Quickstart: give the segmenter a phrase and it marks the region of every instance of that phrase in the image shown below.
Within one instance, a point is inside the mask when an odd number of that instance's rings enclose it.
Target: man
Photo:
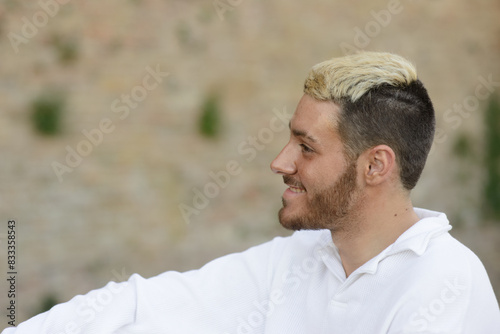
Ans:
[[[451,228],[444,213],[413,208],[410,193],[420,176],[433,140],[435,120],[432,104],[412,65],[405,59],[392,54],[366,52],[324,62],[314,66],[305,82],[304,94],[290,122],[290,140],[271,165],[272,171],[281,175],[288,187],[283,195],[283,206],[278,215],[283,227],[297,231],[289,238],[279,238],[241,253],[229,255],[212,261],[199,270],[184,273],[168,272],[149,279],[134,275],[125,283],[109,283],[106,287],[75,298],[13,328],[6,329],[2,334],[43,333],[287,333],[368,333],[500,333],[500,311],[485,269],[477,257],[448,233]]]

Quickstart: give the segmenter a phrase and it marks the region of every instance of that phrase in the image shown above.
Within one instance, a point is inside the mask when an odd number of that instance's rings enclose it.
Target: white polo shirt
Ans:
[[[419,209],[415,209],[421,220],[400,236],[395,243],[367,262],[346,278],[337,249],[333,243],[329,231],[300,231],[287,238],[278,238],[241,253],[228,255],[213,261],[198,270],[181,273],[170,271],[149,279],[134,274],[124,283],[110,283],[105,287],[74,298],[13,328],[5,329],[2,334],[148,333],[180,333],[248,334],[253,333],[293,334],[416,333],[445,333],[500,334],[500,311],[487,274],[479,259],[468,249],[448,233],[451,228],[445,214]]]

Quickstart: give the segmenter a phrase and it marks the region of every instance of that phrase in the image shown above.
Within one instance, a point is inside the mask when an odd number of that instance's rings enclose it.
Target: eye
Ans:
[[[310,147],[304,144],[300,144],[302,151],[302,152],[307,153],[312,153],[313,151]]]

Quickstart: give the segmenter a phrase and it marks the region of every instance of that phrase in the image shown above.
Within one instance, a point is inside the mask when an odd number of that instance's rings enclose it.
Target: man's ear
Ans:
[[[377,185],[387,181],[392,177],[396,169],[396,157],[394,152],[388,145],[378,145],[363,152],[363,158],[362,160],[364,164],[363,170],[363,174],[366,184],[371,185]]]

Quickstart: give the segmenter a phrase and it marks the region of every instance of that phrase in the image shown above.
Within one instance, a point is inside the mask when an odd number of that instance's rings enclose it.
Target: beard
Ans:
[[[350,222],[356,214],[357,204],[361,202],[361,197],[359,189],[357,188],[356,161],[352,161],[348,166],[345,171],[333,185],[328,186],[314,194],[312,198],[306,197],[305,207],[300,214],[286,215],[286,209],[288,204],[283,197],[283,207],[279,212],[279,220],[282,226],[291,230],[310,230],[329,229],[333,232],[345,230],[351,226]],[[301,187],[300,183],[289,176],[285,175],[283,180],[287,184]]]

